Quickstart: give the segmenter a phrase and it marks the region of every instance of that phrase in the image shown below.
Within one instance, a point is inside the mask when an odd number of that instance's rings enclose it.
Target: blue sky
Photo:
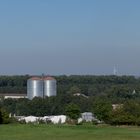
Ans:
[[[112,74],[114,65],[117,69],[119,74],[127,74],[140,75],[140,7],[140,0],[23,0],[0,0],[0,74],[6,74],[10,75],[15,74],[40,74],[42,73],[55,75],[64,74]]]

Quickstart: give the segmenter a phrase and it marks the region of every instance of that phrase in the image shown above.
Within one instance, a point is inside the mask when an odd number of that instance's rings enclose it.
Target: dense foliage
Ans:
[[[65,110],[65,114],[71,119],[77,120],[80,116],[80,108],[75,104],[70,104],[66,106]]]
[[[30,77],[27,75],[25,76],[0,76],[0,93],[26,93],[27,81],[27,79]]]
[[[57,80],[58,90],[58,94],[66,94],[79,92],[88,96],[95,96],[101,94],[108,94],[109,97],[113,98],[114,102],[116,102],[118,101],[114,99],[117,97],[121,100],[125,98],[131,98],[131,93],[135,90],[137,94],[139,93],[140,89],[140,78],[136,78],[133,76],[99,76],[87,75],[81,76],[75,75],[67,76],[63,75],[65,76],[55,76],[56,80]],[[26,75],[24,76],[0,76],[0,93],[26,93],[27,85],[27,79],[31,77],[32,76]],[[135,95],[135,96],[139,96],[140,95]]]
[[[33,100],[23,99],[5,99],[1,98],[0,102],[0,106],[9,112],[13,114],[20,115],[26,115],[24,116],[32,115],[36,116],[55,115],[66,114],[65,108],[71,104],[76,104],[79,108],[81,112],[92,112],[96,115],[98,119],[103,121],[106,123],[118,125],[121,124],[135,124],[140,125],[140,78],[136,78],[133,76],[94,76],[90,75],[84,76],[67,76],[56,76],[57,84],[57,93],[58,93],[56,97],[47,97],[43,99],[41,98],[34,98]],[[0,93],[26,93],[27,83],[27,79],[31,76],[25,75],[27,76],[0,76]],[[120,106],[115,109],[112,108],[112,104],[116,104]],[[76,93],[80,93],[80,95]],[[1,117],[1,112],[0,115]]]
[[[81,112],[89,111],[91,107],[91,102],[87,102],[90,100],[83,98],[85,97],[77,97],[70,95],[65,95],[65,96],[47,97],[43,99],[38,97],[36,97],[32,100],[24,99],[6,99],[2,101],[1,102],[1,107],[2,107],[7,110],[7,111],[12,113],[12,115],[16,114],[17,115],[23,115],[27,116],[30,115],[37,116],[54,115],[59,115],[67,113],[65,109],[67,105],[71,104],[75,104],[79,107]]]
[[[110,120],[112,109],[112,104],[107,100],[109,99],[103,98],[96,98],[93,103],[93,112],[95,115],[99,120],[103,120],[104,122],[108,123]]]

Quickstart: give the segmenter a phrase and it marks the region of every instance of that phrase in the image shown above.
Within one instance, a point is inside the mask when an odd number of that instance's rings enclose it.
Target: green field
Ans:
[[[125,128],[120,127],[102,126],[70,126],[48,125],[0,125],[0,140],[140,140],[140,128],[136,127],[123,127]]]

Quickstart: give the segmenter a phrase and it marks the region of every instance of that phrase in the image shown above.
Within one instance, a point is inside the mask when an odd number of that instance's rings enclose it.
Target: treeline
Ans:
[[[113,103],[121,103],[125,101],[127,99],[139,98],[140,96],[140,78],[136,78],[133,76],[112,76],[114,75],[107,76],[103,76],[83,75],[75,75],[67,76],[64,75],[60,76],[55,76],[55,77],[57,81],[57,94],[60,95],[72,94],[79,93],[83,94],[87,96],[92,97],[103,95],[107,96],[111,101]],[[24,76],[0,76],[0,93],[26,93],[27,91],[27,80],[32,76],[26,75]]]
[[[66,96],[47,97],[43,99],[39,97],[36,97],[31,100],[25,98],[23,99],[9,99],[1,99],[0,103],[0,107],[6,110],[13,115],[15,114],[21,116],[31,116],[29,115],[38,116],[55,115],[60,115],[65,114],[65,107],[69,104],[75,104],[79,107],[81,112],[91,111],[91,107],[92,101],[91,99],[87,99],[87,98],[69,95],[64,95]]]
[[[85,75],[81,76],[76,75],[68,76],[62,75],[64,76],[55,76],[55,77],[57,81],[57,94],[60,95],[72,94],[79,93],[83,94],[87,96],[92,97],[103,95],[106,95],[112,102],[113,103],[119,103],[123,102],[127,99],[139,98],[140,96],[140,78],[136,78],[133,76],[116,76],[110,75],[112,76],[101,76]],[[0,93],[18,93],[18,94],[27,92],[27,80],[32,76],[26,75],[24,76],[0,76]]]
[[[127,99],[122,103],[124,104],[115,104],[115,108],[113,107],[111,102],[107,96],[102,95],[89,98],[86,98],[81,96],[77,96],[69,95],[68,94],[64,96],[48,97],[44,98],[44,99],[37,97],[31,100],[25,99],[1,99],[0,102],[0,108],[7,111],[7,112],[11,113],[12,117],[15,113],[15,115],[24,116],[31,116],[29,115],[38,116],[59,115],[67,115],[66,108],[70,105],[74,105],[77,106],[78,113],[89,112],[93,112],[97,118],[99,120],[105,123],[113,125],[140,125],[140,100],[136,98],[134,99]],[[74,115],[77,114],[74,109],[72,116],[76,116]],[[3,120],[7,120],[5,117],[2,117],[6,119]],[[71,115],[71,110],[69,112]],[[73,109],[71,106],[71,109]]]
[[[26,93],[27,83],[27,79],[30,77],[27,75],[23,76],[0,76],[0,93]]]
[[[98,119],[106,123],[114,125],[128,124],[129,125],[140,125],[140,78],[136,78],[133,76],[91,76],[93,75],[81,76],[75,75],[71,76],[62,76],[55,76],[57,83],[57,97],[47,97],[44,99],[35,97],[33,100],[23,99],[6,99],[4,100],[1,96],[0,104],[0,108],[7,111],[7,112],[12,114],[28,116],[31,115],[35,116],[58,115],[65,114],[65,107],[70,104],[74,104],[78,106],[81,113],[84,112],[92,112],[96,115]],[[0,93],[26,93],[27,85],[27,80],[31,77],[28,75],[24,76],[0,76]],[[113,110],[112,104],[117,104],[117,108]],[[81,95],[79,96],[75,93],[80,93]]]
[[[108,124],[115,125],[136,125],[140,126],[140,100],[138,99],[129,99],[123,102],[123,104],[117,104],[115,108],[113,108],[112,103],[106,98],[100,97],[102,98],[96,98],[93,104],[93,111],[95,115],[96,115],[98,119],[103,121]]]
[[[123,102],[127,99],[138,98],[140,97],[140,78],[136,78],[133,76],[94,76],[90,75],[84,76],[76,76],[72,75],[74,76],[60,76],[56,77],[58,86],[58,94],[68,94],[81,93],[87,96],[92,97],[103,95],[107,96],[111,101],[113,103],[119,103]]]
[[[58,90],[58,94],[65,94],[71,92],[79,92],[88,96],[93,96],[97,94],[100,94],[110,92],[110,90],[113,90],[118,87],[128,89],[129,92],[133,92],[134,88],[136,91],[140,91],[140,78],[136,78],[133,76],[102,76],[84,75],[74,75],[68,76],[62,75],[64,76],[55,76],[56,80],[57,80]],[[24,76],[0,76],[0,93],[26,93],[27,85],[27,80],[32,76],[26,75]]]

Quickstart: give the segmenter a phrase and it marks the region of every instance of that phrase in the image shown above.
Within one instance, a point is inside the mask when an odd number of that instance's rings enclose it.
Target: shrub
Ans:
[[[68,104],[70,105],[66,106],[65,112],[67,116],[71,119],[76,120],[79,118],[80,114],[80,108],[75,104]]]
[[[7,111],[5,109],[1,108],[0,111],[0,123],[2,124],[6,124],[10,123],[10,120],[9,115]]]

